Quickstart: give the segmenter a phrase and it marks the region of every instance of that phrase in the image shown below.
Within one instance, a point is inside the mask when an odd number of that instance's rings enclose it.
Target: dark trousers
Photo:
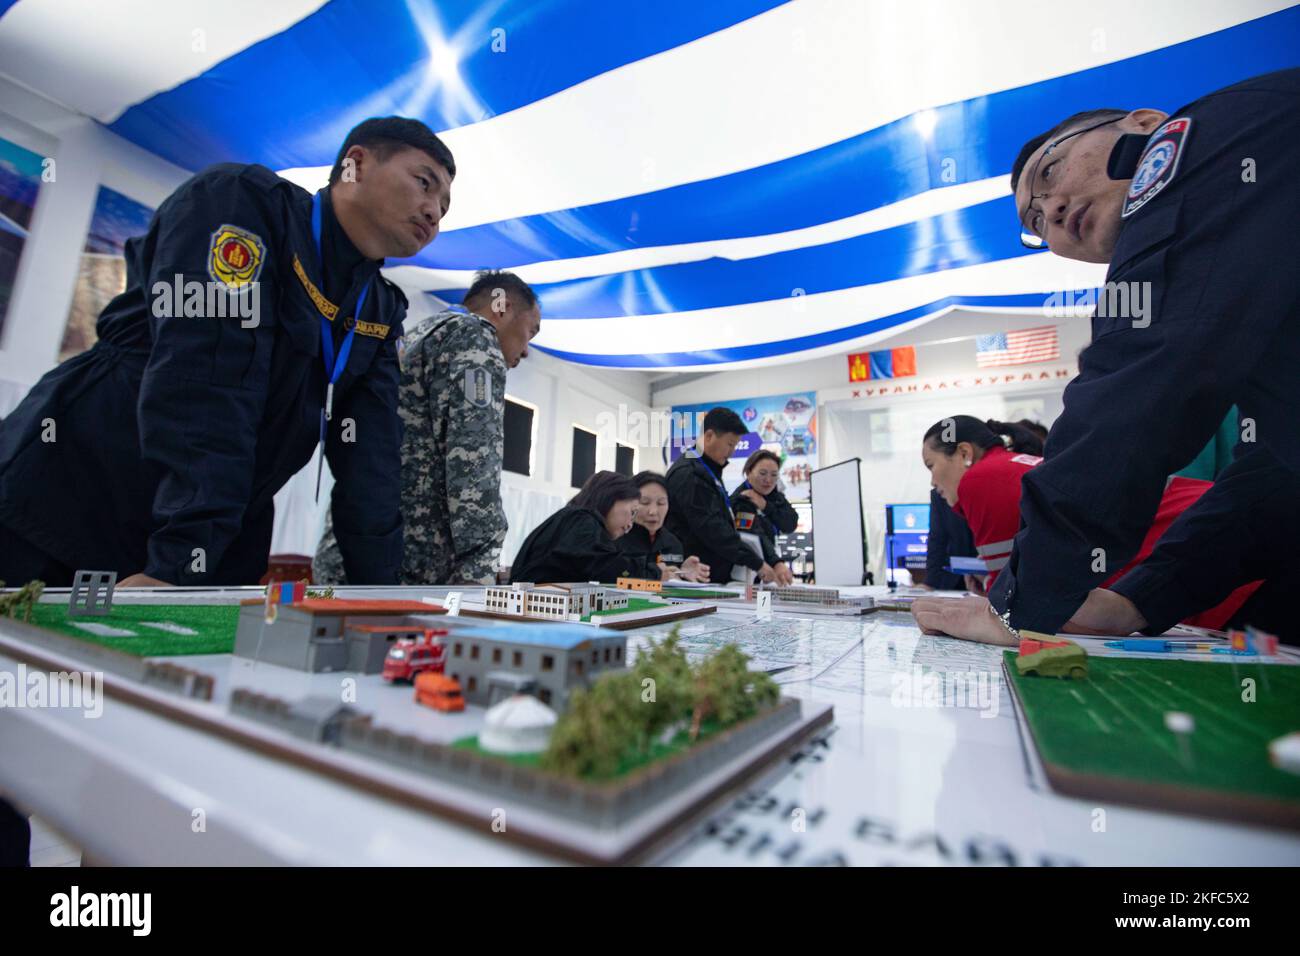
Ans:
[[[30,853],[31,831],[28,818],[22,814],[10,803],[0,797],[0,868],[29,867]]]
[[[49,586],[71,586],[73,572],[0,525],[0,579],[10,587],[21,586],[34,579],[39,579]],[[25,867],[29,865],[31,833],[29,820],[11,804],[0,797],[0,868]]]

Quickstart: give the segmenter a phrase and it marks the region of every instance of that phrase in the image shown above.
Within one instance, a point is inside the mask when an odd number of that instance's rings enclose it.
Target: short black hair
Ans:
[[[497,289],[501,289],[526,309],[530,309],[536,305],[538,300],[536,293],[526,282],[513,273],[501,270],[484,270],[477,273],[473,282],[463,297],[463,303],[467,304],[480,298],[485,295],[493,295]]]
[[[1033,431],[1018,423],[1008,423],[990,419],[983,421],[968,415],[958,415],[942,419],[929,428],[923,437],[923,444],[929,442],[932,447],[948,456],[954,454],[959,443],[966,442],[985,450],[995,447],[1001,447],[1016,453],[1041,456],[1043,452],[1043,440]],[[946,434],[951,441],[944,441]]]
[[[633,477],[633,481],[639,489],[651,484],[657,484],[667,489],[666,480],[665,476],[657,472],[646,470],[638,473]]]
[[[1013,196],[1018,186],[1019,178],[1030,156],[1044,143],[1075,127],[1105,120],[1117,120],[1127,116],[1130,111],[1117,108],[1101,108],[1075,113],[1047,131],[1032,138],[1023,145],[1012,167],[1011,174],[1011,185]]]
[[[716,434],[734,434],[743,436],[749,432],[738,414],[730,408],[720,406],[712,409],[705,415],[701,431],[712,431]]]
[[[446,169],[450,177],[454,178],[456,174],[455,162],[450,150],[427,125],[418,120],[403,117],[392,116],[370,118],[355,126],[349,133],[340,149],[330,175],[329,184],[333,185],[340,180],[345,157],[350,148],[358,145],[373,151],[381,162],[386,161],[397,150],[410,147],[426,153]]]
[[[586,481],[576,496],[568,502],[568,507],[587,509],[596,512],[603,521],[613,506],[619,501],[640,500],[640,489],[633,479],[613,471],[603,470],[595,473]]]

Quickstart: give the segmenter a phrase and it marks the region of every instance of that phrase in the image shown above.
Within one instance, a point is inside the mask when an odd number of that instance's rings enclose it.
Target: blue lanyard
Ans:
[[[327,382],[326,398],[323,411],[322,434],[324,429],[324,421],[331,420],[333,388],[346,367],[354,339],[356,329],[370,286],[369,281],[359,295],[353,312],[354,318],[353,326],[347,331],[336,358],[330,321],[323,315],[319,315],[322,338],[322,354]],[[323,283],[325,268],[321,240],[320,192],[313,196],[312,229]]]
[[[334,386],[346,367],[354,339],[356,329],[370,286],[368,281],[358,297],[353,313],[354,319],[352,327],[347,331],[336,358],[330,321],[323,314],[319,315],[321,330],[322,355],[327,383],[324,404],[321,411],[319,431],[319,452],[316,497],[318,501],[324,459],[327,423],[332,417],[332,402]],[[312,228],[322,283],[325,277],[325,265],[321,241],[320,191],[313,196],[312,215]]]
[[[724,486],[718,477],[702,460],[702,456],[696,449],[691,449],[683,453],[687,457],[693,459],[696,463],[708,476],[714,484],[721,497],[729,515],[734,518],[734,513]]]

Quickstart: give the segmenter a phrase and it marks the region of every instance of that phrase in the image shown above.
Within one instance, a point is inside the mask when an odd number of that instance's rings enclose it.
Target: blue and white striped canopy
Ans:
[[[0,0],[0,71],[192,171],[218,161],[260,162],[313,189],[323,184],[340,142],[355,123],[371,115],[417,116],[443,135],[459,163],[451,211],[435,244],[389,273],[411,293],[456,303],[476,268],[513,268],[538,289],[545,314],[539,347],[577,363],[638,369],[724,369],[856,350],[953,309],[1038,309],[1050,292],[1095,287],[1104,272],[1020,247],[1007,173],[1021,143],[1074,111],[1102,106],[1175,108],[1208,91],[1251,75],[1300,64],[1300,7],[1270,0],[996,0],[644,0],[17,0]]]

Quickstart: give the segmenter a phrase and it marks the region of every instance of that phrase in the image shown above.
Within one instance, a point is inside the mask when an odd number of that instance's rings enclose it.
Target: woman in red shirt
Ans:
[[[969,525],[979,555],[990,569],[986,585],[991,585],[1009,558],[1015,536],[1020,526],[1019,510],[1022,474],[1041,462],[1042,441],[1024,426],[961,415],[941,420],[924,434],[922,458],[931,475],[932,485]],[[1176,477],[1169,480],[1154,519],[1136,556],[1101,585],[1108,587],[1151,554],[1157,542],[1175,519],[1212,486],[1210,482]],[[1219,605],[1184,620],[1186,624],[1221,629],[1259,585],[1255,583],[1236,589]]]

